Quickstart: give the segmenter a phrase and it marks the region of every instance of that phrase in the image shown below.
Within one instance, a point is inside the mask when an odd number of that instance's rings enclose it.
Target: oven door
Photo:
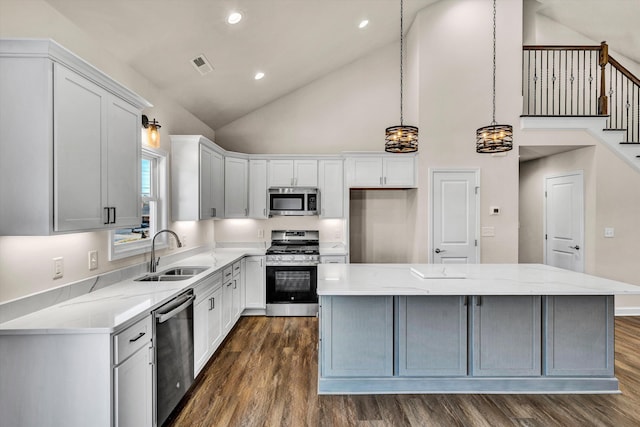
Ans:
[[[317,265],[308,265],[306,266],[266,266],[266,288],[267,304],[290,303],[318,303],[317,288]]]

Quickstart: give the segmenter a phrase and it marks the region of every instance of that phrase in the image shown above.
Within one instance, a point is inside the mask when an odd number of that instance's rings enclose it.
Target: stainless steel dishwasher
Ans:
[[[189,389],[194,380],[193,329],[193,291],[189,290],[154,311],[155,325],[154,331],[156,354],[156,371],[155,375],[156,393],[156,422],[159,427],[163,425]]]

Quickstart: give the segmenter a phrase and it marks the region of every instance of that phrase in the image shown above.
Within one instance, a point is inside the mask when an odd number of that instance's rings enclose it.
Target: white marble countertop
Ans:
[[[210,250],[184,259],[176,263],[164,265],[158,268],[159,272],[175,266],[202,266],[211,268],[189,279],[181,281],[153,282],[136,282],[134,277],[92,292],[77,297],[21,317],[0,324],[0,335],[17,334],[54,334],[77,333],[111,333],[133,322],[145,314],[149,314],[155,309],[202,280],[247,255],[264,255],[264,250],[248,248]]]
[[[319,264],[318,269],[318,278],[317,287],[319,295],[492,295],[609,295],[640,294],[640,286],[625,283],[539,264],[461,264],[453,265],[431,264]]]

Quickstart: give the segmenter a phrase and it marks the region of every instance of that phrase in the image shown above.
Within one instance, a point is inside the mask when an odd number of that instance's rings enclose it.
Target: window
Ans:
[[[111,231],[110,253],[109,259],[111,260],[123,258],[143,253],[150,250],[151,240],[157,231],[166,227],[166,163],[167,155],[164,151],[143,147],[141,158],[141,212],[140,225],[132,228],[118,229]],[[156,247],[163,247],[162,242],[156,241]]]

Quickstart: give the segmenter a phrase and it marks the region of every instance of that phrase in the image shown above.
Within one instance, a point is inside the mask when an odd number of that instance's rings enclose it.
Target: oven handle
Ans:
[[[319,265],[319,262],[271,262],[267,261],[266,263],[266,267],[315,267]]]
[[[162,311],[156,311],[155,316],[158,323],[163,323],[173,317],[178,313],[186,308],[193,303],[194,298],[195,300],[195,295],[191,294],[184,294],[166,305],[166,309]]]

